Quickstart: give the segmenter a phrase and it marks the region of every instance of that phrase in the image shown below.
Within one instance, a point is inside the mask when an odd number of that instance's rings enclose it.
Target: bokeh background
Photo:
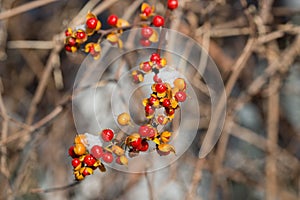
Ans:
[[[222,135],[214,149],[203,159],[198,158],[200,148],[210,121],[211,106],[206,84],[198,74],[189,80],[196,92],[201,110],[200,122],[195,139],[189,149],[174,163],[168,167],[152,173],[129,174],[110,169],[105,173],[98,172],[78,184],[73,184],[71,160],[66,153],[77,131],[73,119],[71,102],[73,85],[77,71],[86,56],[81,53],[71,54],[64,52],[64,30],[82,23],[88,10],[95,12],[103,25],[103,29],[107,29],[106,19],[109,14],[114,13],[132,22],[139,13],[140,6],[143,1],[117,0],[104,1],[94,0],[39,0],[35,1],[17,0],[1,0],[0,5],[0,112],[0,180],[1,184],[0,199],[151,199],[271,199],[295,200],[300,198],[300,123],[300,67],[299,63],[300,45],[300,2],[296,0],[239,0],[180,0],[178,9],[172,14],[169,28],[176,30],[194,39],[207,51],[218,67],[223,79],[227,95],[227,113]],[[156,5],[157,13],[164,15],[166,1],[146,1]],[[115,80],[119,78],[118,70],[107,71],[107,77],[114,75]],[[100,114],[104,116],[112,113],[109,108],[103,107]],[[104,89],[100,94],[101,98],[106,99],[106,93]],[[184,45],[177,48],[189,48]],[[109,87],[108,83],[102,83]]]

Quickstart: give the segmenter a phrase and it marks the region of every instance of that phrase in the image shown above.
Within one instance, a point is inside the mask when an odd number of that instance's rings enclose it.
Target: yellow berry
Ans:
[[[174,87],[180,89],[178,90],[182,90],[186,89],[186,85],[185,80],[181,78],[176,78],[178,79],[175,79],[173,83],[174,83]]]
[[[125,126],[130,124],[130,115],[129,114],[124,112],[125,113],[121,113],[118,117],[117,119],[118,123],[122,126]]]

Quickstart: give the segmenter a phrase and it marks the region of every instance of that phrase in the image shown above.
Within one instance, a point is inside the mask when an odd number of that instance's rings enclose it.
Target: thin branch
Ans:
[[[10,49],[18,49],[22,48],[23,49],[53,49],[54,47],[54,42],[52,41],[39,41],[21,40],[17,40],[13,41],[8,41],[7,43],[7,47]]]
[[[8,136],[8,127],[9,119],[6,108],[4,104],[3,98],[2,96],[3,90],[0,90],[0,107],[1,115],[3,119],[2,123],[1,136],[1,140],[6,140]],[[7,164],[8,159],[7,156],[8,152],[7,147],[6,145],[1,146],[0,150],[1,155],[0,162],[0,169],[1,173],[5,176],[8,181],[10,176],[10,172],[8,168],[8,162]],[[2,85],[2,81],[0,77],[0,85]],[[11,193],[11,188],[9,187],[9,190],[8,192]],[[9,180],[7,185],[10,186]]]
[[[28,11],[39,7],[44,6],[51,3],[59,1],[60,0],[38,0],[36,1],[30,2],[15,8],[5,11],[1,13],[0,14],[0,20],[6,19],[14,16]]]
[[[268,134],[267,145],[267,156],[265,169],[266,173],[266,198],[267,200],[271,200],[277,197],[277,190],[278,192],[277,183],[277,166],[276,161],[277,151],[278,133],[279,111],[279,96],[280,78],[277,76],[273,76],[271,79],[269,86],[269,91],[270,89],[271,93],[268,98],[268,115],[267,130]]]
[[[69,189],[81,183],[82,182],[74,182],[67,185],[58,187],[56,187],[43,189],[41,188],[35,188],[31,190],[31,193],[47,193],[59,191]]]

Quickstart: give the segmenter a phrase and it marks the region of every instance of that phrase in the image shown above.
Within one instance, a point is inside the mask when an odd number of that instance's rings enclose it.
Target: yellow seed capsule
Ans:
[[[171,132],[167,131],[163,131],[165,132],[162,132],[160,137],[161,137],[162,142],[165,143],[169,142],[169,140],[171,136]]]
[[[82,134],[80,134],[76,136],[74,140],[74,143],[77,144],[87,144],[86,135]]]
[[[173,97],[171,100],[170,98],[171,107],[175,109],[176,107],[177,109],[178,103]]]
[[[76,145],[75,143],[74,149],[74,153],[79,156],[80,156],[86,153],[86,147],[81,143],[77,143]]]
[[[128,161],[127,157],[123,155],[123,156],[120,157],[120,163],[127,166],[128,165]]]
[[[185,80],[181,78],[176,78],[178,79],[175,79],[173,83],[174,83],[174,87],[179,89],[180,90],[185,90],[186,88],[186,84]]]
[[[160,144],[159,146],[158,144],[158,148],[161,152],[168,153],[166,152],[171,152],[175,153],[175,149],[172,145],[168,144]]]
[[[75,171],[77,172],[74,172],[75,178],[77,181],[80,181],[84,179],[84,177],[79,171]]]
[[[160,61],[160,63],[161,67],[165,67],[167,64],[167,60],[164,58],[163,57]]]
[[[117,119],[118,123],[122,126],[125,126],[130,124],[130,115],[129,114],[124,112],[125,113],[121,113],[118,117]]]
[[[124,155],[125,152],[120,146],[114,145],[111,147],[112,152],[118,156],[120,156]]]

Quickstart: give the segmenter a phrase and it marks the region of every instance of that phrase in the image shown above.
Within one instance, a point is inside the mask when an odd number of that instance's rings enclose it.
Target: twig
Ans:
[[[192,182],[191,183],[188,191],[187,192],[186,198],[187,200],[191,200],[195,199],[196,195],[196,191],[199,183],[200,183],[202,176],[202,174],[203,166],[206,161],[205,159],[197,159],[196,166],[194,170],[192,178]]]
[[[149,199],[152,200],[154,200],[153,193],[153,188],[151,182],[153,181],[150,181],[149,174],[146,172],[144,173],[148,188],[149,195]]]
[[[300,35],[298,35],[293,44],[281,53],[278,58],[272,61],[262,75],[261,75],[254,80],[250,85],[247,90],[247,93],[245,94],[240,95],[233,109],[237,111],[248,101],[252,98],[252,96],[258,93],[269,77],[276,73],[276,71],[281,71],[279,72],[285,73],[289,68],[294,61],[297,55],[299,55],[300,51]]]
[[[2,95],[3,91],[4,90],[0,90],[0,107],[1,115],[3,119],[2,123],[1,136],[1,140],[6,140],[8,135],[8,127],[9,119],[4,103]],[[7,156],[8,153],[6,145],[1,145],[1,150],[0,170],[1,172],[5,177],[8,181],[8,186],[10,186],[9,180],[10,178],[10,173],[8,169]],[[12,188],[8,187],[9,189],[8,193],[11,193],[11,189]],[[0,77],[0,85],[2,85],[2,81]]]
[[[20,49],[18,48],[27,49],[53,49],[54,45],[53,41],[39,41],[21,40],[17,40],[13,41],[8,41],[7,46],[10,49]]]
[[[73,182],[73,183],[63,186],[50,188],[44,189],[40,188],[36,188],[31,190],[31,193],[47,193],[59,191],[68,189],[73,187],[81,183],[82,182]]]
[[[260,4],[261,6],[260,12],[260,16],[264,24],[267,24],[273,21],[273,16],[271,12],[272,11],[272,7],[274,0],[262,0]]]
[[[249,38],[242,53],[236,61],[233,67],[232,68],[232,73],[227,83],[226,84],[226,88],[225,88],[227,96],[228,94],[229,96],[240,74],[246,65],[246,64],[248,60],[252,54],[254,47],[256,43],[256,39],[254,38]]]
[[[267,200],[271,200],[276,198],[278,194],[277,193],[278,190],[277,185],[277,166],[276,157],[278,153],[277,154],[278,133],[279,111],[279,91],[280,83],[281,79],[277,76],[273,76],[270,81],[269,88],[271,92],[271,93],[268,98],[268,120],[267,125],[268,129],[267,130],[268,134],[267,145],[267,154],[265,170],[266,172],[266,198]]]
[[[0,14],[0,20],[6,19],[16,15],[20,14],[24,12],[26,12],[35,8],[37,8],[48,4],[51,3],[59,1],[60,0],[39,0],[31,2],[30,2],[15,8],[5,11],[1,13]]]

